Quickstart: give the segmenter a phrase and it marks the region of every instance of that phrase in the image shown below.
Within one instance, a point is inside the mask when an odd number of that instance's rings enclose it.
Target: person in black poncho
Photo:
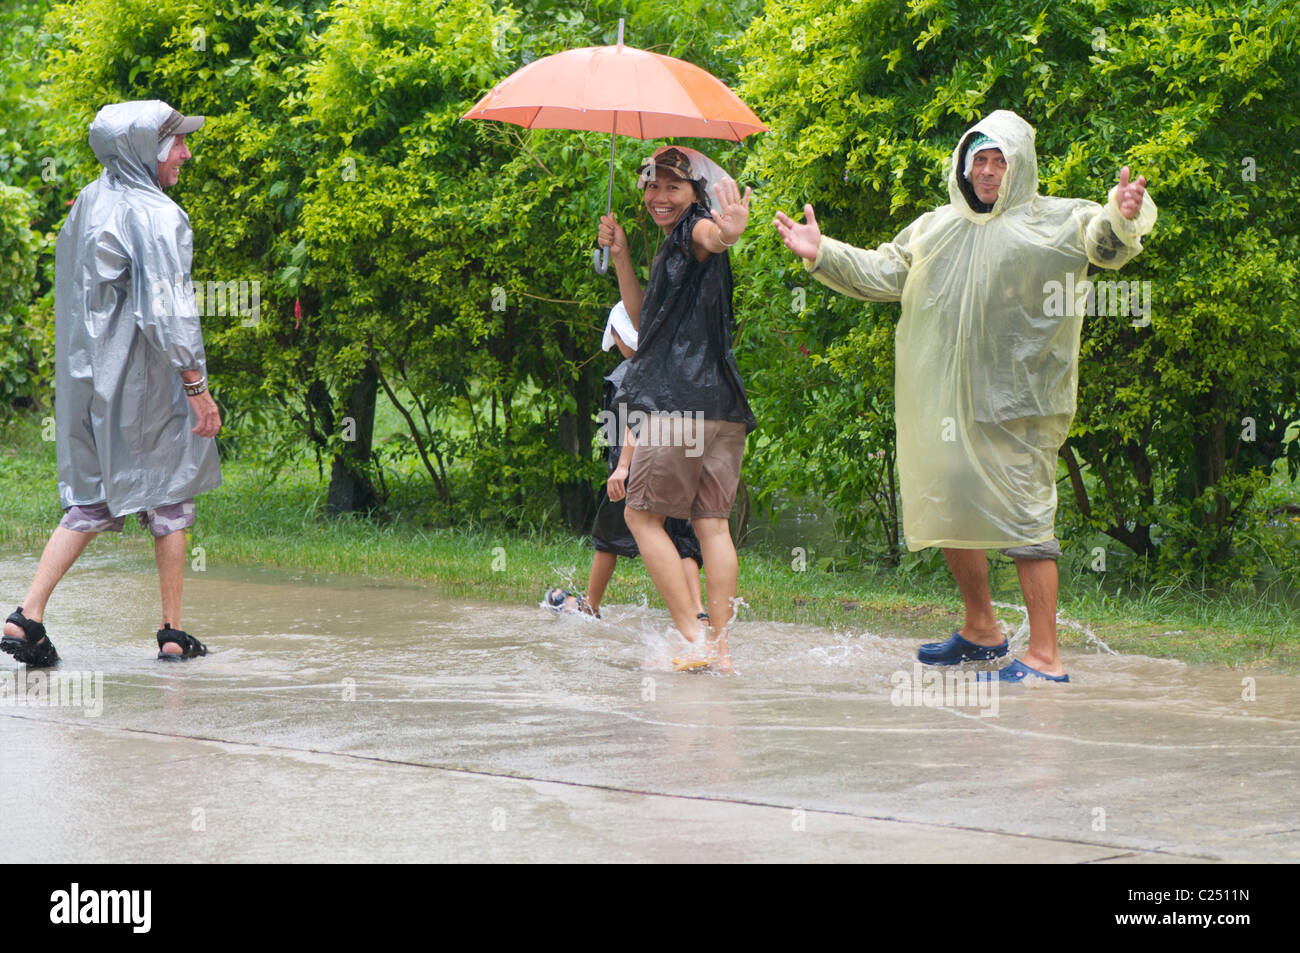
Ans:
[[[641,167],[645,206],[666,237],[655,258],[644,290],[637,280],[624,231],[609,214],[601,219],[599,242],[610,249],[625,306],[640,340],[623,381],[620,412],[642,419],[627,485],[626,520],[652,579],[690,650],[674,663],[681,669],[711,664],[723,672],[732,668],[726,637],[737,589],[738,563],[728,521],[738,484],[746,437],[756,426],[732,352],[732,281],[727,249],[734,245],[748,224],[750,189],[741,197],[736,182],[725,178],[714,185],[719,207],[710,213],[704,184],[707,159],[690,150],[665,146]],[[690,519],[703,553],[712,639],[695,614],[678,555],[663,525],[666,518]]]

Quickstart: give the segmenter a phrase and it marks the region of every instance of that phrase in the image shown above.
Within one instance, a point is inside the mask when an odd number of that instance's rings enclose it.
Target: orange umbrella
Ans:
[[[495,87],[461,118],[498,120],[530,128],[551,128],[608,132],[612,133],[607,215],[612,205],[614,137],[619,134],[644,140],[674,136],[738,140],[768,128],[728,87],[705,70],[679,59],[623,45],[623,23],[620,19],[617,46],[568,50],[525,65]],[[608,248],[602,261],[595,261],[597,271],[604,274],[608,261]]]

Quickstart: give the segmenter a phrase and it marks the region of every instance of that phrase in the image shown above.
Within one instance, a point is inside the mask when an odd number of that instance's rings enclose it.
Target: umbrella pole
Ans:
[[[614,171],[615,151],[617,132],[617,114],[615,112],[611,130],[611,147],[606,216],[612,213],[612,193],[614,181]],[[607,245],[601,249],[593,251],[593,265],[596,272],[602,275],[607,274],[609,258],[609,249]],[[622,48],[624,39],[624,19],[620,17],[618,31],[618,46]]]
[[[612,193],[614,178],[614,168],[615,146],[617,136],[616,132],[611,132],[611,149],[607,198],[607,205],[606,216],[612,213]],[[609,249],[607,245],[601,249],[593,251],[593,265],[597,273],[602,275],[607,273],[609,260]]]

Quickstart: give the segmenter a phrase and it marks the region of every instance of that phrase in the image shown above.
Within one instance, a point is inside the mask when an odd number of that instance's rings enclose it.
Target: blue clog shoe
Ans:
[[[976,676],[978,681],[991,681],[995,679],[1001,682],[1008,682],[1017,683],[1022,682],[1028,677],[1032,676],[1052,682],[1069,683],[1068,673],[1057,676],[1048,675],[1030,667],[1018,660],[1013,660],[1009,665],[994,672],[978,672]]]
[[[952,665],[967,661],[984,661],[999,658],[1008,652],[1008,643],[1004,641],[1001,646],[986,646],[977,644],[963,638],[959,632],[954,632],[952,636],[943,642],[922,644],[918,649],[917,658],[921,663],[935,665]]]

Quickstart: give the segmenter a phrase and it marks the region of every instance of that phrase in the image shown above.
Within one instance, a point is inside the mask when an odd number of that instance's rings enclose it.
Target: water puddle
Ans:
[[[1065,654],[1072,685],[977,686],[960,672],[934,674],[913,664],[917,641],[880,626],[841,630],[739,619],[730,636],[736,676],[667,672],[668,615],[658,608],[606,605],[603,620],[552,614],[534,604],[507,605],[446,598],[420,586],[264,570],[191,572],[186,581],[184,627],[210,645],[211,657],[173,666],[156,662],[157,582],[150,561],[92,554],[85,556],[56,592],[45,619],[64,661],[59,673],[99,675],[99,709],[25,701],[21,671],[3,657],[0,737],[25,719],[250,746],[254,750],[357,757],[612,789],[722,799],[1114,844],[1223,859],[1300,860],[1294,796],[1300,772],[1300,678],[1188,666],[1174,661],[1117,655],[1105,647]],[[16,605],[36,564],[34,554],[0,557],[0,591]],[[30,760],[58,761],[57,745],[28,750],[15,736],[4,765],[6,797]],[[96,782],[126,792],[178,767],[166,758]]]

